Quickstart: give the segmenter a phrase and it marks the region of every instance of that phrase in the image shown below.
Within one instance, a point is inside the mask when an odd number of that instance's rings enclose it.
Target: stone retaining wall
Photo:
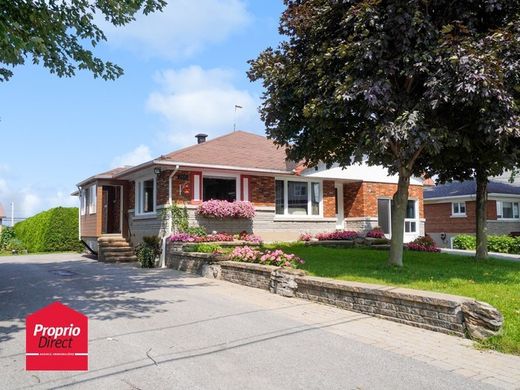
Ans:
[[[296,297],[326,304],[430,330],[476,339],[482,339],[498,334],[503,324],[503,318],[500,312],[489,304],[465,297],[395,287],[343,281],[325,278],[308,276],[303,271],[256,264],[227,261],[221,256],[173,251],[169,250],[166,261],[167,266],[182,271],[191,272],[211,278],[223,280],[247,286],[267,290],[272,293],[288,297]]]

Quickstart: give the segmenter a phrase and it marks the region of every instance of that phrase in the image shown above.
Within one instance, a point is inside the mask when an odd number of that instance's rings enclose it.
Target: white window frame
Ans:
[[[143,177],[135,181],[135,215],[144,215],[148,216],[156,214],[157,206],[157,179],[155,175],[150,175],[152,176]],[[153,211],[145,212],[143,211],[144,207],[144,199],[143,195],[144,191],[144,182],[153,180],[153,192],[154,190],[153,199]]]
[[[451,216],[454,217],[465,217],[467,216],[466,211],[466,202],[464,201],[456,201],[451,203]],[[463,206],[464,210],[464,212],[461,212],[461,206]],[[457,206],[458,211],[455,211],[455,206]]]
[[[408,201],[415,201],[415,218],[405,218],[404,223],[404,233],[405,237],[419,236],[420,232],[420,227],[419,204],[419,200],[415,198],[409,198]],[[382,199],[389,200],[388,205],[389,211],[388,209],[389,223],[389,231],[388,236],[391,237],[392,233],[392,203],[393,199],[389,197],[378,197],[377,200]],[[415,222],[415,226],[416,228],[414,232],[406,232],[406,224],[411,222]]]
[[[508,221],[518,221],[520,218],[520,201],[518,200],[508,199],[505,199],[501,200],[497,200],[496,202],[497,220]],[[512,205],[513,211],[513,218],[504,218],[503,215],[503,204],[504,202],[513,204]],[[518,217],[515,217],[515,206],[516,204],[516,208]]]
[[[419,233],[420,228],[419,213],[419,203],[417,199],[409,198],[407,202],[412,201],[414,202],[414,209],[415,218],[405,218],[405,230],[404,234],[407,235],[418,235]],[[415,224],[415,231],[411,232],[406,232],[406,224],[412,222],[416,223]]]
[[[219,172],[203,172],[202,177],[199,184],[200,188],[199,190],[200,200],[204,199],[204,178],[213,179],[235,179],[236,187],[236,201],[241,201],[241,193],[240,174],[234,174]]]
[[[97,198],[97,185],[93,185],[89,187],[88,186],[87,190],[89,194],[88,198],[88,202],[87,207],[88,205],[88,211],[89,215],[96,214]]]
[[[86,215],[87,203],[86,191],[83,187],[80,191],[80,213],[82,216]]]
[[[282,181],[284,185],[284,214],[277,214],[275,210],[275,217],[283,217],[292,218],[296,219],[323,218],[323,181],[315,179],[287,178],[283,177],[275,177],[275,181]],[[289,211],[288,200],[289,196],[288,191],[288,181],[294,182],[298,182],[307,183],[307,214],[305,215],[290,214]],[[312,183],[318,183],[320,188],[319,205],[319,215],[312,215]],[[276,190],[276,184],[275,186],[275,192]],[[276,193],[275,196],[276,199]]]

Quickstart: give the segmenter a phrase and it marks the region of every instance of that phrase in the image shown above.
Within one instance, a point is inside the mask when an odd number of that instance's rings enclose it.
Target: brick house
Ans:
[[[424,206],[426,219],[425,230],[441,247],[452,247],[452,238],[459,234],[476,234],[476,183],[472,180],[461,182],[453,182],[424,189]],[[506,178],[495,178],[490,180],[488,187],[487,224],[489,234],[507,234],[520,231],[520,183],[508,183]]]
[[[191,225],[202,225],[209,231],[241,232],[245,230],[262,236],[264,240],[294,240],[303,232],[313,233],[343,229],[365,232],[376,226],[381,226],[386,233],[390,234],[390,200],[396,190],[397,177],[388,175],[383,168],[358,165],[344,169],[334,166],[328,169],[324,165],[308,168],[286,160],[285,151],[264,137],[239,130],[206,142],[205,135],[198,135],[198,144],[173,152],[137,166],[120,168],[91,177],[78,184],[80,199],[80,236],[95,250],[99,236],[118,233],[136,245],[146,235],[164,235],[170,229],[161,216],[161,210],[171,202],[187,205]],[[195,213],[199,203],[210,199],[247,200],[255,206],[256,214],[253,220],[221,220],[202,218]],[[405,232],[405,240],[411,240],[424,233],[423,179],[412,178]]]

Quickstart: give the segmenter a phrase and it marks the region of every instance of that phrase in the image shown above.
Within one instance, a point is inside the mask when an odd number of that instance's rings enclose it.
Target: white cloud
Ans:
[[[199,51],[207,45],[225,41],[230,35],[246,26],[251,19],[243,0],[171,0],[162,12],[153,13],[146,16],[140,15],[137,20],[125,26],[118,28],[106,23],[101,24],[108,37],[108,43],[130,49],[140,54],[171,59],[188,57]]]
[[[144,145],[140,145],[130,152],[116,157],[112,160],[111,167],[114,168],[124,166],[135,166],[152,159],[149,146]]]
[[[193,136],[198,132],[206,132],[213,138],[218,135],[232,131],[234,122],[236,117],[237,129],[256,131],[263,129],[257,110],[260,101],[248,91],[236,88],[233,84],[233,71],[218,68],[205,70],[198,66],[193,66],[177,70],[167,70],[160,73],[156,78],[162,90],[151,93],[147,102],[148,109],[162,115],[167,121],[169,129],[168,138],[173,145],[178,146],[193,144],[194,140]],[[235,105],[243,106],[235,114],[234,109]]]

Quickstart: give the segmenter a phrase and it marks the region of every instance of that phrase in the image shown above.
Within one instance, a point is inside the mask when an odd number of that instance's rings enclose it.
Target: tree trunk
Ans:
[[[476,195],[476,260],[482,260],[488,258],[487,241],[487,202],[488,198],[487,193],[488,177],[481,171],[477,171],[476,178],[476,188],[477,186]]]
[[[410,173],[403,169],[399,173],[399,178],[397,191],[394,195],[391,210],[391,232],[392,236],[391,240],[389,258],[389,264],[402,267],[403,263],[403,252],[404,230],[404,221],[406,216],[406,212],[408,197],[408,193],[410,182]]]

